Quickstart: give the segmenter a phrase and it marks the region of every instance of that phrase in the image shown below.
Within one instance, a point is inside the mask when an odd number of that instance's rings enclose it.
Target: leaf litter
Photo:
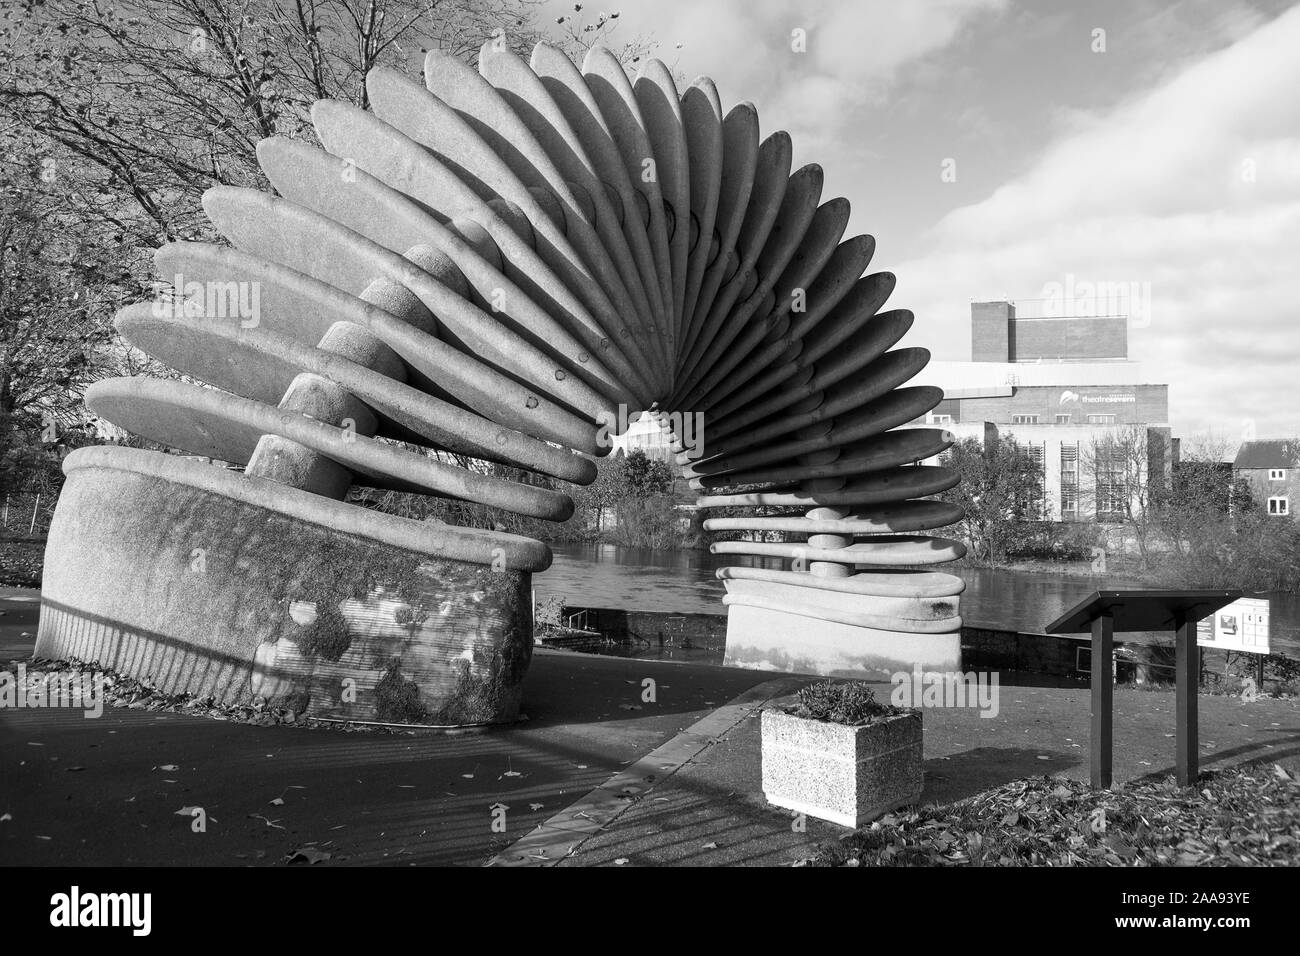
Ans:
[[[1094,790],[1086,783],[1043,776],[1015,781],[951,804],[892,813],[837,842],[821,846],[816,855],[795,865],[834,866],[1271,866],[1300,864],[1300,777],[1277,765],[1204,772],[1196,788],[1179,788],[1173,779],[1135,782],[1112,790]]]

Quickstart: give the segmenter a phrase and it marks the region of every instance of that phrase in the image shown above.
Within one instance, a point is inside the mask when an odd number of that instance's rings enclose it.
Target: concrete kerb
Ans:
[[[612,824],[626,809],[771,700],[785,696],[807,681],[808,677],[783,677],[756,685],[695,723],[540,825],[534,830],[488,861],[487,866],[533,867],[552,866],[569,856],[586,840]]]

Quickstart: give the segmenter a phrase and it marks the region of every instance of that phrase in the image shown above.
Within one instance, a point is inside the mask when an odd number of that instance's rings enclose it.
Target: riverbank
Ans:
[[[45,539],[0,539],[0,586],[40,587]],[[966,568],[1020,574],[1041,574],[1114,583],[1114,578],[1098,573],[1086,562],[1023,561],[993,566],[964,561],[958,561],[946,566],[951,569]],[[624,548],[625,546],[602,542],[579,543],[573,542],[553,542],[554,549],[579,548]],[[707,548],[651,549],[666,555],[709,555]]]
[[[1036,574],[1047,574],[1084,579],[1113,580],[1113,574],[1096,570],[1090,561],[1062,561],[1042,559],[1017,560],[995,565],[978,562],[964,558],[946,565],[947,568],[965,568],[1015,573]]]
[[[655,551],[604,546],[555,546],[551,569],[532,578],[537,602],[558,598],[572,606],[614,608],[624,611],[664,614],[724,614],[724,585],[716,576],[717,567],[732,565],[778,568],[781,560],[694,552]],[[1105,575],[1057,574],[1039,564],[1037,570],[1007,571],[956,563],[944,567],[965,579],[967,586],[960,599],[963,622],[970,627],[1042,635],[1050,622],[1098,589],[1138,586],[1119,572]],[[1272,650],[1300,660],[1300,595],[1270,593]]]
[[[780,568],[781,560],[714,554],[700,550],[659,550],[626,548],[614,545],[556,545],[552,547],[554,557],[551,569],[533,576],[534,603],[557,599],[573,606],[615,608],[628,612],[722,615],[725,589],[715,570],[725,564]],[[990,568],[963,560],[944,567],[965,580],[968,587],[961,597],[961,615],[969,627],[1041,635],[1046,625],[1097,589],[1143,586],[1141,582],[1112,567],[1105,574],[1094,572],[1090,564],[1025,561],[1008,568]],[[39,587],[43,559],[44,539],[0,539],[0,585]],[[1274,592],[1267,595],[1271,603],[1271,638],[1273,651],[1300,660],[1300,594]]]
[[[598,655],[647,660],[719,665],[725,661],[727,620],[720,605],[718,613],[685,614],[605,608],[565,606],[563,616],[570,627],[539,629],[538,640],[545,646]],[[1090,677],[1091,645],[1088,635],[1050,635],[964,625],[961,630],[962,671],[996,672],[1007,685],[1052,683],[1057,686],[1086,686]],[[1115,642],[1116,680],[1121,684],[1173,691],[1174,649],[1169,635],[1125,634]],[[1246,677],[1256,679],[1256,659],[1202,648],[1203,693],[1242,694]],[[1300,655],[1293,659],[1278,655],[1265,658],[1264,681],[1255,691],[1272,696],[1293,697],[1300,694]]]

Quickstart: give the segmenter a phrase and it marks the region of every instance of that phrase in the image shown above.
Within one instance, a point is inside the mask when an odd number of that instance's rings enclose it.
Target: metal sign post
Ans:
[[[1114,668],[1113,655],[1113,619],[1110,613],[1102,613],[1092,620],[1091,679],[1092,700],[1091,719],[1091,761],[1090,770],[1092,786],[1108,790],[1112,782]]]
[[[1195,639],[1196,620],[1184,613],[1175,616],[1176,638],[1175,660],[1176,706],[1176,770],[1179,786],[1191,786],[1199,776],[1198,725],[1199,652]]]

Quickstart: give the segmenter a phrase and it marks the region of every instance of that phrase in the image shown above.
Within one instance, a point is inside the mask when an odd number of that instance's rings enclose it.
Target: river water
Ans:
[[[712,555],[706,551],[637,549],[606,545],[553,545],[554,563],[547,572],[533,576],[538,601],[553,596],[562,597],[569,606],[622,608],[629,610],[681,613],[725,613],[721,599],[726,590],[714,574],[717,567],[742,564],[780,568],[782,561],[733,555]],[[1042,634],[1046,625],[1096,589],[1132,587],[1133,583],[1102,575],[1091,577],[965,567],[951,570],[968,582],[960,600],[964,624]],[[1300,598],[1293,594],[1270,594],[1271,650],[1300,658]]]

